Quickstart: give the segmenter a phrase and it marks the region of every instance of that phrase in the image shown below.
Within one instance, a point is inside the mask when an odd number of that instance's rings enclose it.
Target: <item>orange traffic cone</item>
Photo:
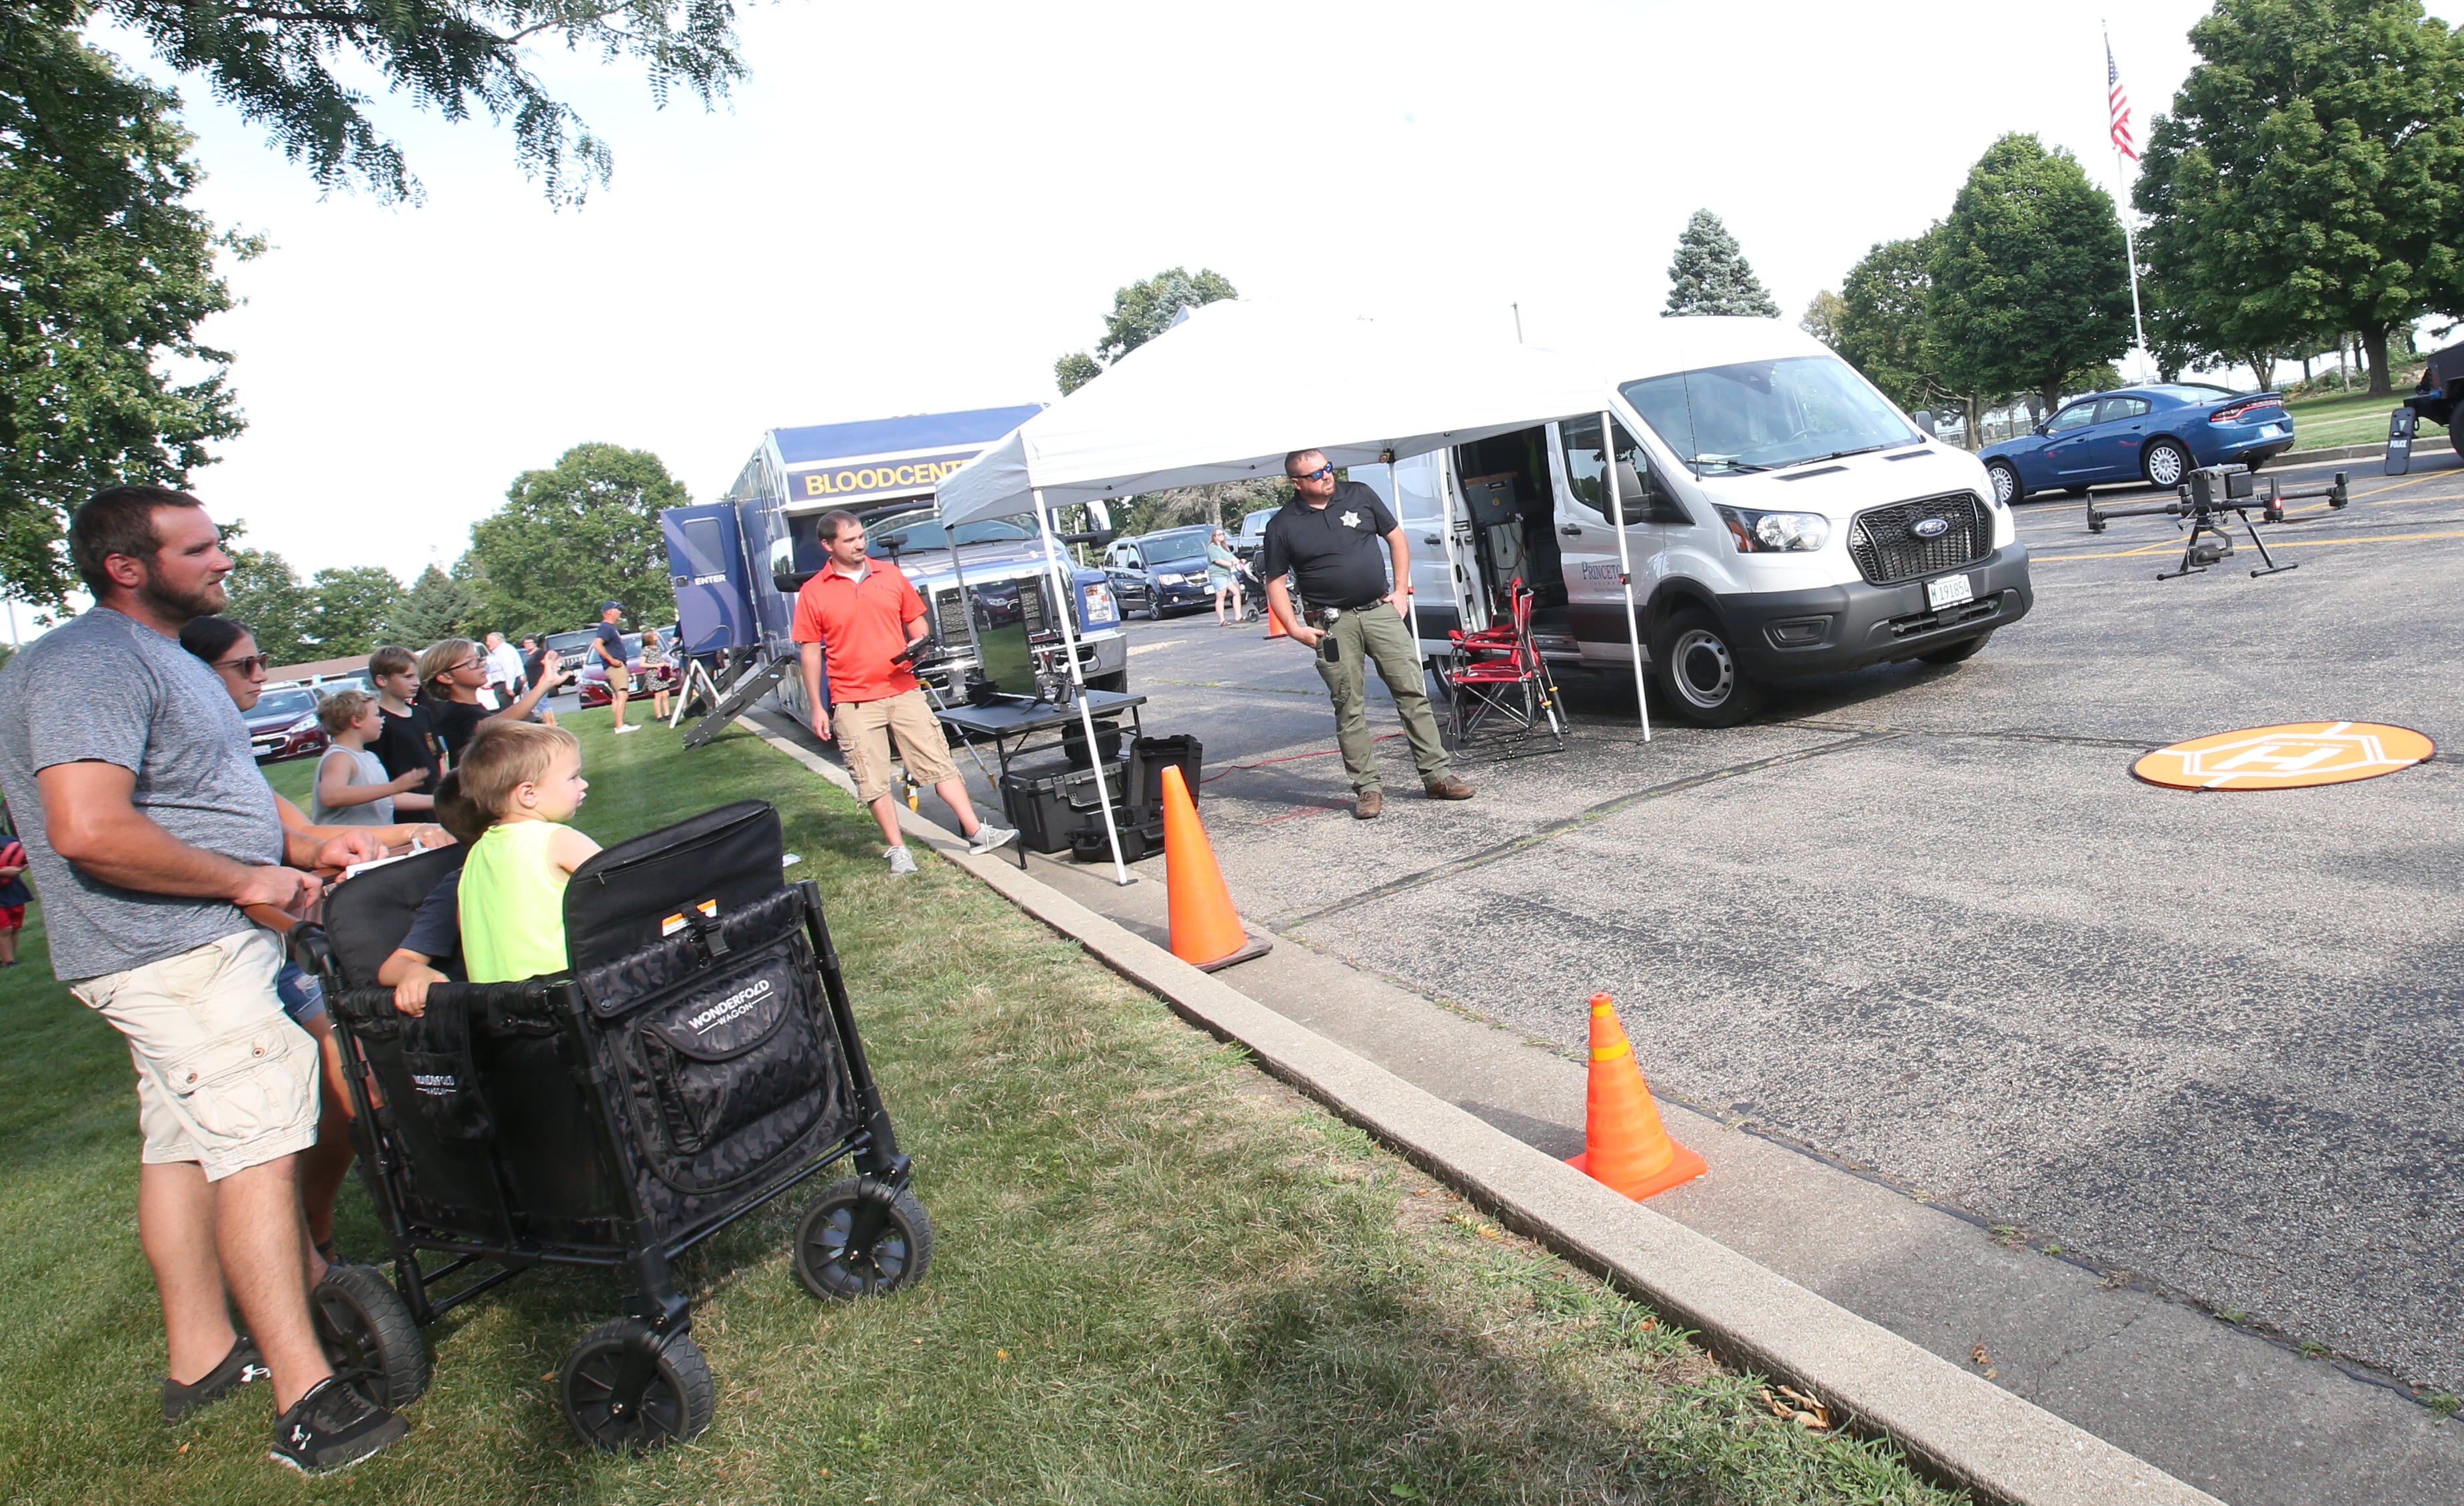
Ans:
[[[1178,766],[1167,765],[1163,770],[1163,811],[1171,948],[1175,956],[1203,970],[1214,970],[1266,953],[1273,943],[1251,938],[1240,920]]]
[[[1266,614],[1269,625],[1265,637],[1269,640],[1290,636],[1280,616],[1269,608]]]
[[[1586,1151],[1567,1163],[1615,1190],[1639,1201],[1704,1174],[1707,1168],[1700,1156],[1674,1141],[1667,1134],[1637,1064],[1609,995],[1601,992],[1591,998],[1590,1060],[1587,1098]]]

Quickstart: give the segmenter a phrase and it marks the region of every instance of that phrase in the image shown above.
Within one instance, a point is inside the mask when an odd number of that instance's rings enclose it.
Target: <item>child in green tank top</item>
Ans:
[[[597,842],[564,824],[586,794],[577,738],[564,728],[495,719],[483,724],[459,760],[462,794],[488,816],[492,823],[465,859],[457,889],[462,954],[466,974],[472,983],[511,982],[560,972],[568,966],[561,903],[570,874],[599,850]]]

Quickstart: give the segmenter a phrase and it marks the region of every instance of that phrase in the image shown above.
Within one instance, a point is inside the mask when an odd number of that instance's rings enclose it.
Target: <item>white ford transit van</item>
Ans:
[[[1776,319],[1673,318],[1601,361],[1615,384],[1600,399],[1612,421],[1641,651],[1670,708],[1702,726],[1730,725],[1757,710],[1771,681],[1906,659],[1957,663],[2032,609],[2028,555],[1978,459],[1925,433],[1827,346]],[[1551,662],[1630,672],[1633,658],[1599,419],[1570,419],[1351,473],[1386,496],[1410,538],[1423,655],[1442,658],[1447,630],[1504,621],[1508,584],[1521,579],[1535,592],[1535,638]]]

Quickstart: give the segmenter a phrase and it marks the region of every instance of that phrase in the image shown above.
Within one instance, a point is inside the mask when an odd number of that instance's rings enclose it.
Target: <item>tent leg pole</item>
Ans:
[[[1626,530],[1627,521],[1614,442],[1616,429],[1613,413],[1607,410],[1601,411],[1603,457],[1615,515],[1619,556],[1620,575],[1638,699],[1638,716],[1647,744],[1651,740],[1643,665],[1639,649],[1639,621],[1633,592],[1629,544]]]
[[[1068,672],[1075,686],[1089,762],[1115,874],[1116,885],[1126,886],[1135,881],[1127,872],[1121,851],[1102,757],[1076,650],[1074,620],[1076,598],[1073,577],[1064,570],[1060,563],[1047,508],[1040,487],[1032,495],[1047,565],[1047,581],[1056,587],[1054,609],[1063,635]]]

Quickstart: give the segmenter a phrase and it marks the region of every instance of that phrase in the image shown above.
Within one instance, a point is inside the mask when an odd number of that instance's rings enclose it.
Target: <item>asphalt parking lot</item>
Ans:
[[[2463,1392],[2464,1134],[2454,1121],[2464,1061],[2459,812],[2464,621],[2453,588],[2464,555],[2464,470],[2444,452],[2389,479],[2373,459],[2268,472],[2294,487],[2349,471],[2353,506],[2266,531],[2292,572],[2254,581],[2250,545],[2210,573],[2159,584],[2181,551],[2170,520],[2120,520],[2092,537],[2076,499],[2042,498],[2019,509],[2039,594],[2035,612],[1961,667],[1897,666],[1792,684],[1754,723],[1723,731],[1635,726],[1630,682],[1568,683],[1575,725],[1566,752],[1475,762],[1482,798],[1457,807],[1419,801],[1401,744],[1390,741],[1387,816],[1353,822],[1322,694],[1306,653],[1200,616],[1133,626],[1133,674],[1153,731],[1196,732],[1207,742],[1207,826],[1243,913],[1260,924],[1533,1038],[1579,1043],[1590,992],[1614,991],[1653,1083],[2130,1278],[2428,1388]],[[2454,748],[2426,765],[2363,784],[2266,794],[2186,794],[2137,784],[2126,768],[2146,748],[2214,731],[2322,718],[2397,722]]]

